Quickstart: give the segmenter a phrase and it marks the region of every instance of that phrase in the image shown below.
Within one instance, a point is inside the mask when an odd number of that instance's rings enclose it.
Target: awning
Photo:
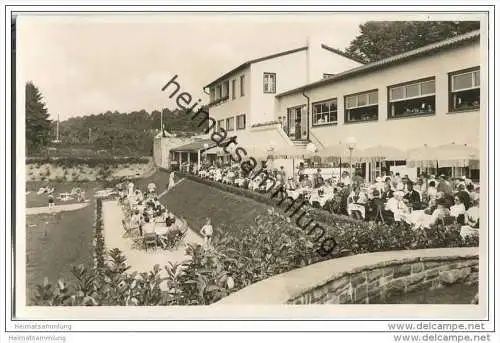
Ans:
[[[191,143],[170,149],[171,152],[186,152],[195,153],[213,148],[216,146],[215,142],[211,140],[198,140],[200,141],[195,141]]]
[[[471,161],[478,160],[479,152],[476,148],[466,145],[451,143],[452,144],[447,144],[436,147],[431,147],[425,146],[409,151],[407,161],[410,166],[415,167],[433,167],[437,166],[442,167],[467,167]]]

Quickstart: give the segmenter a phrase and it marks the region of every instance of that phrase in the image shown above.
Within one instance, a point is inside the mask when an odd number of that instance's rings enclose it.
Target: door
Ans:
[[[307,133],[307,119],[305,111],[305,106],[304,105],[296,107],[289,108],[287,112],[287,122],[288,136],[293,140],[301,140],[305,138]]]

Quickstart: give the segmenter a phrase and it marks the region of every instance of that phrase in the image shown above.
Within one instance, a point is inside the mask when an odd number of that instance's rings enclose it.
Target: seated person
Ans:
[[[390,183],[384,183],[384,189],[382,193],[381,194],[381,198],[386,202],[393,197],[394,192],[391,188],[391,187]]]
[[[170,212],[169,211],[166,215],[165,223],[167,227],[168,227],[172,226],[175,222],[176,220],[174,215]]]
[[[143,222],[141,235],[145,233],[153,233],[155,232],[155,228],[153,223],[150,222],[150,218],[146,216],[145,218],[144,216],[144,222]]]
[[[413,189],[413,184],[412,182],[408,180],[406,184],[407,189],[407,193],[404,196],[404,201],[405,199],[408,203],[409,207],[414,210],[416,209],[420,209],[421,205],[421,200],[420,193]]]
[[[151,182],[152,183],[149,183],[147,187],[148,189],[148,193],[155,193],[156,191],[156,187],[155,183]]]
[[[318,168],[316,173],[315,173],[313,177],[314,183],[314,188],[318,188],[324,185],[325,182],[324,181],[323,177],[321,173],[321,169]]]
[[[461,199],[461,198],[458,193],[456,196],[455,194],[454,200],[455,204],[454,205],[450,207],[450,215],[456,218],[458,218],[461,214],[464,218],[465,216],[466,209],[464,204]]]
[[[394,191],[394,196],[388,200],[385,206],[386,210],[391,211],[394,217],[394,221],[399,222],[406,219],[406,217],[409,213],[410,212],[408,206],[404,203],[403,199],[404,193],[401,191],[396,191],[395,193]]]
[[[448,207],[448,203],[444,197],[443,197],[436,199],[436,203],[437,207],[432,214],[432,217],[430,225],[436,224],[444,220],[444,218],[451,216],[450,215],[450,211]]]
[[[350,216],[356,215],[355,211],[360,213],[362,219],[366,218],[366,211],[365,207],[368,200],[368,198],[365,192],[363,192],[359,186],[355,186],[353,190],[349,195],[347,199],[347,211]]]
[[[293,177],[289,177],[286,183],[285,184],[285,188],[288,190],[292,190],[292,191],[297,189],[299,187],[293,178]]]
[[[465,207],[466,211],[471,205],[471,197],[469,193],[466,189],[465,183],[460,183],[458,186],[458,191],[456,195],[457,196],[458,196]]]
[[[313,186],[312,182],[307,174],[304,174],[301,182],[300,183],[301,188],[312,188]]]

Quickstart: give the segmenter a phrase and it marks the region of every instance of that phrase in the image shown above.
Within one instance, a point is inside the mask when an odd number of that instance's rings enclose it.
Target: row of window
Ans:
[[[388,118],[398,118],[434,114],[436,101],[435,86],[435,77],[425,79],[392,86],[388,87]],[[480,80],[479,67],[470,69],[449,73],[449,112],[454,112],[478,109],[480,102]],[[344,96],[345,110],[344,108],[345,123],[378,120],[378,90],[371,90],[360,93]],[[316,126],[337,123],[337,98],[312,103],[312,125]]]
[[[230,83],[228,79],[222,83],[216,86],[210,87],[210,103],[227,100],[229,99],[229,89]],[[276,73],[272,73],[265,72],[263,75],[263,92],[272,94],[276,93]],[[237,79],[231,79],[231,99],[236,99],[237,95]],[[245,94],[245,75],[240,75],[240,80],[239,94],[242,98]]]
[[[235,117],[236,119],[236,130],[242,130],[246,128],[246,114],[241,114],[243,115],[239,115],[223,119],[217,121],[217,125],[216,130],[217,131],[221,128],[225,130],[226,131],[231,131],[235,130]]]

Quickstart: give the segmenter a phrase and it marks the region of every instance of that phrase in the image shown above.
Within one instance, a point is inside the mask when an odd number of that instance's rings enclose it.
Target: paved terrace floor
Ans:
[[[160,248],[153,249],[149,248],[147,251],[133,247],[133,238],[123,236],[124,232],[121,222],[124,216],[120,206],[117,201],[103,201],[103,222],[104,240],[106,249],[119,248],[127,259],[127,264],[131,266],[130,271],[144,272],[151,271],[155,264],[159,264],[161,268],[161,276],[167,276],[164,267],[168,261],[173,262],[182,262],[189,258],[185,253],[186,243],[194,243],[203,244],[203,239],[196,233],[189,228],[183,243],[175,250],[164,250]]]

